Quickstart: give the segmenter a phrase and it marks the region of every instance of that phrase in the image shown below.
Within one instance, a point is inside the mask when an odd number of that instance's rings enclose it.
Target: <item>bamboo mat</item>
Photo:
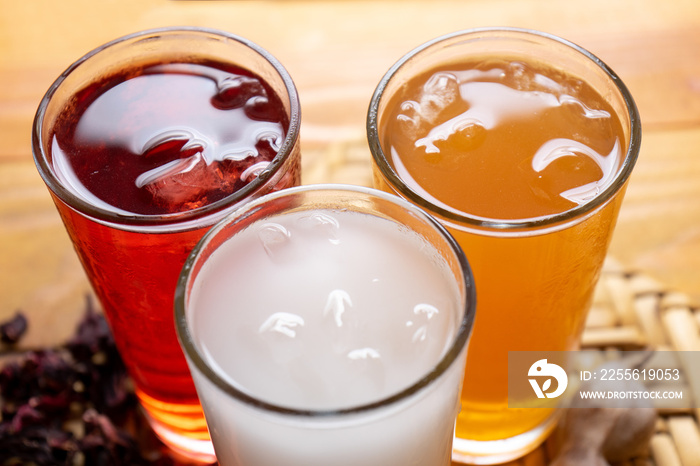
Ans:
[[[608,258],[603,269],[582,339],[582,349],[603,351],[618,350],[644,350],[648,349],[686,351],[700,351],[700,308],[682,293],[669,289],[643,272],[629,268],[612,258]],[[700,408],[694,400],[686,399],[683,407],[670,409],[658,407],[655,432],[644,454],[623,463],[614,463],[620,466],[700,466]],[[302,148],[303,171],[302,180],[303,184],[324,183],[343,183],[372,186],[371,158],[365,140],[359,139],[355,141],[339,141],[316,148]],[[544,445],[520,460],[507,464],[511,466],[545,466],[555,457],[557,447],[556,442],[552,437]],[[694,387],[696,394],[700,387]]]
[[[583,348],[605,350],[612,348],[626,350],[649,349],[683,351],[700,351],[700,308],[694,306],[689,298],[682,293],[668,289],[642,272],[630,270],[614,260],[609,258],[606,262],[602,276],[597,288],[593,306],[589,315],[582,341]],[[655,433],[650,442],[648,457],[627,463],[631,465],[688,466],[700,466],[700,429],[698,423],[700,411],[696,400],[686,399],[683,407],[668,409],[657,407],[658,416]],[[698,393],[698,387],[694,385],[694,392]]]

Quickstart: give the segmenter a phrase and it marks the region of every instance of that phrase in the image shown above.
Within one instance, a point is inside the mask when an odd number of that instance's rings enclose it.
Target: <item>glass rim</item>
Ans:
[[[205,234],[192,251],[185,262],[177,283],[174,302],[174,316],[176,331],[183,350],[192,363],[210,382],[227,395],[250,407],[273,414],[298,418],[325,419],[369,412],[394,405],[427,387],[440,378],[456,361],[468,342],[474,323],[476,308],[476,292],[474,286],[474,279],[470,265],[462,249],[446,228],[421,208],[399,197],[372,188],[342,184],[313,184],[293,187],[267,194],[245,204],[229,214]],[[460,285],[464,287],[465,295],[460,304],[463,313],[447,350],[430,370],[424,373],[417,381],[393,394],[372,402],[338,409],[298,409],[262,400],[237,388],[220,376],[206,361],[194,340],[187,323],[187,310],[188,288],[192,281],[192,271],[200,259],[199,253],[207,248],[211,241],[222,231],[254,214],[265,205],[266,201],[302,194],[311,191],[321,192],[326,191],[366,194],[398,205],[440,234],[455,257],[462,273],[462,279]]]
[[[255,43],[243,37],[224,31],[212,28],[188,26],[177,26],[148,29],[122,36],[93,49],[74,62],[57,77],[43,97],[36,112],[32,126],[32,150],[35,163],[42,178],[50,190],[59,198],[75,210],[92,218],[112,224],[132,226],[176,225],[199,219],[218,212],[249,197],[278,173],[294,150],[298,139],[301,121],[301,107],[297,90],[291,76],[281,63],[269,52]],[[45,141],[42,134],[47,109],[54,95],[66,79],[82,65],[93,57],[123,43],[130,41],[138,42],[164,36],[173,36],[183,34],[235,41],[252,50],[269,63],[282,80],[290,105],[288,129],[279,150],[268,166],[247,185],[223,198],[201,207],[181,212],[162,214],[121,213],[97,207],[76,194],[57,179],[45,148]]]
[[[532,29],[513,27],[482,27],[462,30],[439,36],[422,44],[408,52],[392,65],[379,82],[370,100],[366,122],[367,139],[372,157],[377,167],[388,183],[397,193],[457,227],[461,226],[504,233],[519,233],[567,224],[590,213],[610,200],[626,183],[638,158],[641,142],[641,120],[636,104],[628,88],[615,72],[599,58],[581,46],[553,34]],[[396,173],[389,162],[379,139],[378,120],[379,106],[385,91],[392,78],[410,61],[428,49],[461,37],[484,35],[488,38],[499,38],[498,34],[505,34],[523,38],[536,37],[562,45],[579,54],[603,71],[618,90],[628,112],[630,127],[629,143],[620,166],[613,181],[607,187],[591,200],[560,213],[521,219],[495,219],[446,209],[426,199],[406,184]]]

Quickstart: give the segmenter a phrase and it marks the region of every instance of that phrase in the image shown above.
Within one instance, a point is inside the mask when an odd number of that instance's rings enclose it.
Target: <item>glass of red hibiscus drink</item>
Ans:
[[[140,32],[115,40],[85,55],[58,77],[39,105],[33,128],[33,153],[38,170],[46,183],[90,281],[108,319],[121,354],[134,381],[138,397],[156,433],[169,446],[188,457],[205,461],[212,460],[213,450],[192,380],[177,340],[173,319],[173,299],[177,278],[188,254],[208,228],[242,203],[269,192],[300,184],[300,162],[299,141],[300,107],[294,83],[281,64],[265,50],[247,40],[224,32],[198,28],[170,28]]]

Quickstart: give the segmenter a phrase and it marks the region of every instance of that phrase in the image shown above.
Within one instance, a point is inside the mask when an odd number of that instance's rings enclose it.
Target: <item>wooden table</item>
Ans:
[[[62,342],[83,310],[83,298],[89,288],[51,200],[33,164],[30,145],[31,124],[39,100],[57,75],[82,54],[113,38],[142,29],[174,25],[206,26],[226,30],[249,38],[270,51],[287,67],[301,94],[303,121],[301,135],[305,182],[364,182],[369,175],[369,154],[364,133],[366,108],[375,86],[389,66],[410,49],[433,37],[465,28],[500,25],[534,28],[560,35],[592,51],[615,70],[627,84],[637,102],[643,122],[643,143],[639,162],[632,177],[609,253],[628,267],[642,271],[700,303],[700,3],[696,0],[429,0],[249,1],[81,0],[0,0],[0,320],[21,309],[29,315],[31,327],[22,345],[32,347]],[[350,169],[337,170],[335,153],[351,150],[356,161]]]

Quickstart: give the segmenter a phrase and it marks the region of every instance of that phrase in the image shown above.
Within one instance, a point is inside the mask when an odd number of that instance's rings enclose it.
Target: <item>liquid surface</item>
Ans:
[[[55,125],[51,151],[52,162],[59,178],[80,196],[97,207],[122,213],[163,214],[190,210],[214,202],[238,190],[257,176],[275,156],[283,140],[286,129],[286,115],[278,98],[267,84],[247,71],[230,65],[169,63],[149,66],[105,79],[81,91]]]
[[[608,103],[585,83],[547,68],[541,68],[525,63],[500,60],[484,60],[460,65],[459,69],[437,69],[413,79],[394,97],[393,112],[385,122],[383,143],[399,176],[422,197],[447,210],[493,219],[526,219],[563,212],[592,199],[610,184],[620,165],[622,133],[620,123]]]
[[[194,338],[211,365],[230,383],[260,399],[280,405],[302,409],[333,409],[356,406],[384,398],[412,385],[433,368],[451,344],[463,311],[455,308],[457,292],[455,281],[433,247],[390,222],[363,214],[332,211],[315,211],[281,215],[252,225],[213,253],[199,274],[193,288],[188,312]]]

